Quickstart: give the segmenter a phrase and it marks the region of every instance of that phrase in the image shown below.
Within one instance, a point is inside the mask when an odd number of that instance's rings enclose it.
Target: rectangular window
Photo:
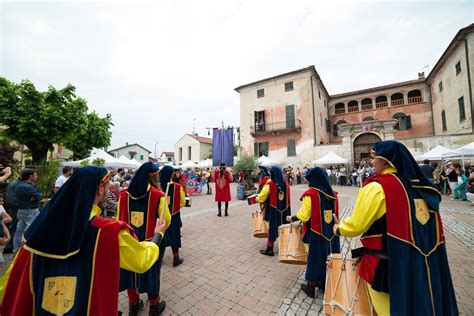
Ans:
[[[320,126],[323,126],[322,121],[322,115],[320,112]]]
[[[265,130],[265,118],[264,111],[256,111],[254,112],[255,124],[255,131],[258,132],[264,132]]]
[[[172,160],[171,156],[170,158],[169,156],[167,159],[168,162],[171,162]]]
[[[324,120],[326,121],[326,132],[331,132],[331,124],[329,119]]]
[[[293,82],[288,82],[284,84],[285,88],[285,92],[290,91],[292,91],[294,89],[293,84]]]
[[[286,108],[286,127],[287,129],[291,128],[295,128],[295,106],[293,105],[287,105]]]
[[[446,116],[445,110],[443,110],[441,114],[442,124],[442,129],[443,131],[447,131]]]
[[[140,155],[140,160],[144,160],[144,155]]]
[[[460,60],[455,66],[456,71],[456,75],[459,75],[461,72],[461,67]]]
[[[183,149],[181,146],[179,149],[179,161],[183,161]]]
[[[318,89],[318,96],[320,100],[321,98],[320,91]]]
[[[295,140],[293,139],[288,139],[287,142],[287,156],[289,157],[296,156],[296,147]]]
[[[464,103],[464,100],[463,95],[462,97],[458,99],[459,111],[460,118],[460,122],[464,121],[466,118]]]
[[[441,80],[439,83],[439,92],[442,92],[443,90],[443,84]]]
[[[265,97],[264,96],[264,89],[258,89],[257,92],[257,98]]]
[[[254,156],[256,157],[260,157],[263,155],[267,156],[268,158],[269,150],[269,143],[267,142],[262,142],[260,143],[254,143]]]
[[[191,157],[192,150],[191,152],[191,146],[188,146],[188,160],[191,160],[192,155]]]

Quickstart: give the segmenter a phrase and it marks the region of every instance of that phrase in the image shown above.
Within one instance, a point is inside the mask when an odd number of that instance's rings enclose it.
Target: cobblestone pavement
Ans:
[[[257,207],[249,207],[245,201],[232,200],[230,207],[230,217],[216,217],[216,208],[213,196],[202,195],[193,197],[193,206],[182,210],[183,226],[183,247],[181,254],[185,261],[181,266],[173,268],[170,250],[166,251],[162,271],[162,282],[161,297],[168,302],[164,315],[202,315],[219,314],[234,315],[238,314],[249,315],[261,314],[266,315],[321,315],[323,303],[323,292],[319,291],[315,299],[308,298],[300,290],[300,286],[304,281],[304,266],[297,266],[278,263],[278,257],[268,257],[260,255],[258,251],[265,246],[265,240],[252,237],[251,224],[251,211]],[[471,269],[474,265],[473,237],[474,233],[474,207],[467,203],[452,201],[448,198],[442,202],[441,209],[445,230],[449,261],[460,312],[466,315],[474,315],[474,274]],[[341,211],[341,217],[349,216],[357,193],[357,188],[340,187],[335,189],[339,192]],[[299,198],[306,188],[302,185],[292,186],[292,214],[296,213],[300,205]],[[127,314],[127,298],[125,293],[119,293],[119,308]],[[359,240],[351,238],[351,247],[355,247]],[[7,265],[11,262],[11,255],[5,255]],[[0,268],[1,275],[6,269],[6,265]],[[148,315],[146,308],[140,315]],[[231,192],[236,193],[235,184]]]

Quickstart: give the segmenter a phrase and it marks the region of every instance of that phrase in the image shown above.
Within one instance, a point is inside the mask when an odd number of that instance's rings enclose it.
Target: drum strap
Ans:
[[[352,256],[352,258],[356,258],[361,257],[368,254],[368,255],[372,255],[383,259],[388,259],[388,256],[386,252],[378,251],[370,249],[364,247],[360,247],[360,248],[353,249],[351,252]]]

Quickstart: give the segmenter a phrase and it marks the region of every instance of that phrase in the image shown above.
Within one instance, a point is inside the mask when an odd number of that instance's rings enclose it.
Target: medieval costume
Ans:
[[[179,257],[179,248],[181,248],[181,231],[182,223],[180,213],[181,208],[185,206],[186,202],[186,197],[183,186],[179,182],[177,178],[174,174],[175,171],[173,167],[169,166],[164,166],[160,171],[160,177],[159,177],[161,188],[164,191],[168,190],[168,206],[172,215],[171,219],[171,223],[165,234],[164,241],[164,247],[171,246],[173,254],[173,268],[183,263],[183,259]]]
[[[260,250],[263,255],[274,256],[273,245],[278,236],[278,229],[280,225],[288,223],[286,217],[291,215],[290,191],[290,187],[287,182],[283,180],[282,170],[279,166],[275,166],[270,169],[270,178],[265,185],[257,197],[257,201],[260,203],[265,203],[265,208],[264,220],[268,222],[269,228],[269,234],[266,249]]]
[[[215,185],[215,201],[218,202],[218,212],[217,216],[222,216],[221,212],[222,202],[225,202],[225,216],[228,216],[228,211],[229,201],[231,201],[230,184],[232,181],[232,176],[230,172],[226,170],[225,164],[221,163],[219,169],[215,171],[213,178]]]
[[[158,183],[158,167],[150,162],[146,162],[139,168],[131,182],[129,188],[121,192],[118,204],[117,219],[123,221],[128,224],[134,229],[139,241],[150,240],[153,236],[153,230],[154,224],[159,217],[164,207],[163,218],[166,222],[166,227],[170,226],[171,216],[163,192],[157,189]],[[150,305],[150,313],[160,314],[164,309],[167,304],[163,301],[160,302],[160,280],[161,266],[165,249],[163,242],[160,246],[160,255],[157,261],[153,267],[143,274],[137,274],[122,269],[120,273],[120,291],[127,290],[129,301],[129,309],[131,315],[137,315],[143,304],[139,297],[139,293],[147,293]]]
[[[345,236],[352,237],[362,234],[361,241],[364,248],[358,252],[362,254],[358,275],[367,282],[370,296],[378,315],[457,315],[458,311],[448,263],[441,219],[439,212],[440,194],[422,173],[418,165],[404,145],[395,141],[377,142],[373,147],[374,165],[386,161],[388,167],[377,172],[375,176],[368,178],[359,192],[352,215],[341,222],[335,229],[336,233]]]
[[[111,219],[100,218],[101,210],[95,203],[107,197],[110,173],[105,169],[91,166],[81,168],[71,176],[58,193],[56,193],[24,234],[24,244],[20,249],[12,264],[0,281],[1,315],[9,316],[24,315],[118,315],[119,268],[142,273],[150,268],[158,260],[159,252],[157,244],[150,242],[138,242],[134,236],[133,230],[125,223]]]
[[[263,166],[259,166],[259,173],[258,186],[257,193],[260,193],[264,186],[270,178],[270,173],[268,172],[268,168],[267,168]]]
[[[340,249],[339,237],[333,234],[333,228],[334,224],[333,215],[338,216],[338,204],[337,193],[331,188],[326,171],[316,166],[307,173],[306,179],[309,183],[309,189],[303,193],[301,198],[302,206],[298,213],[290,219],[293,221],[301,220],[304,224],[303,233],[303,242],[308,245],[307,267],[305,277],[307,284],[302,284],[302,290],[310,297],[314,298],[316,285],[323,290],[326,278],[326,261],[329,254],[334,253],[339,253]]]

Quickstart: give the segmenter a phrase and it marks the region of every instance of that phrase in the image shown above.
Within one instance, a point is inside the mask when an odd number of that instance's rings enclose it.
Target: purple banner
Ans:
[[[220,163],[223,162],[228,166],[233,166],[233,128],[224,129],[217,129],[216,127],[213,131],[213,143],[212,147],[213,157],[213,166],[219,166]]]

